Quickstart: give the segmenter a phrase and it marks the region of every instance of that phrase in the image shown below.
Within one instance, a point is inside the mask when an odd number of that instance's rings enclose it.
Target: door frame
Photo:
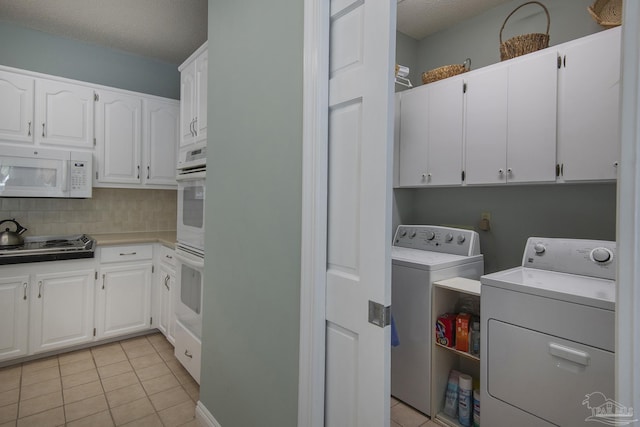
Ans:
[[[326,284],[328,168],[328,115],[330,2],[326,0],[304,0],[303,81],[303,147],[302,172],[301,264],[299,368],[298,413],[298,426],[324,427],[325,385]]]

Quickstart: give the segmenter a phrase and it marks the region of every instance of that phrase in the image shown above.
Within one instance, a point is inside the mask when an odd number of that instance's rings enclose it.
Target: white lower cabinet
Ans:
[[[28,287],[30,280],[28,275],[19,275],[14,276],[1,274],[0,279],[0,361],[26,355],[28,350],[27,346],[28,342],[28,310],[29,306]]]
[[[88,342],[93,340],[93,286],[95,269],[77,270],[34,274],[30,294],[31,301],[30,310],[30,329],[29,333],[31,353],[43,352]]]
[[[154,317],[158,319],[156,325],[158,329],[162,332],[170,343],[175,344],[175,287],[176,283],[175,260],[172,249],[161,246],[159,249],[159,257],[158,270],[155,279],[155,286],[154,290],[157,307],[157,311]]]
[[[153,265],[152,260],[152,245],[129,245],[100,248],[100,266],[99,277],[96,283],[96,337],[99,339],[117,336],[149,329],[151,322],[151,282]]]

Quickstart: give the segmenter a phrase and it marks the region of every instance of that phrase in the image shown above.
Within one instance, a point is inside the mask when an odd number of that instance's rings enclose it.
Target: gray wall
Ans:
[[[180,98],[180,77],[177,68],[179,64],[172,64],[68,38],[55,36],[4,21],[0,21],[0,65],[7,66],[124,89],[176,99]]]
[[[295,426],[297,422],[299,327],[302,153],[303,2],[296,0],[245,0],[209,0],[209,123],[206,219],[206,254],[201,392],[200,400],[223,426]]]
[[[473,69],[499,62],[499,31],[506,17],[518,6],[525,1],[515,0],[501,5],[473,18],[427,37],[419,42],[416,76],[420,76],[422,72],[444,65],[462,63],[467,57],[471,58]],[[599,31],[603,29],[595,23],[587,11],[587,7],[592,4],[593,0],[546,0],[542,2],[549,11],[551,19],[550,33],[550,46],[555,45]],[[528,5],[517,11],[508,21],[503,32],[503,40],[521,34],[545,32],[547,19],[543,9],[536,5]]]
[[[399,32],[396,32],[396,63],[405,66],[409,67],[410,71],[409,78],[413,86],[421,84],[420,78],[421,72],[418,72],[418,56],[419,42],[411,37]],[[396,84],[395,87],[396,93],[408,89],[404,86]]]

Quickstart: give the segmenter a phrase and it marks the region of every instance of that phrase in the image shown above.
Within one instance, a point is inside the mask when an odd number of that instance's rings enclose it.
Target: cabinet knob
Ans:
[[[615,161],[613,165],[616,169],[619,165],[619,162],[617,161]]]
[[[504,174],[504,170],[503,169],[499,169],[498,171],[499,175],[503,175]]]
[[[512,172],[513,172],[511,168],[508,168],[507,171],[508,174],[512,174]]]

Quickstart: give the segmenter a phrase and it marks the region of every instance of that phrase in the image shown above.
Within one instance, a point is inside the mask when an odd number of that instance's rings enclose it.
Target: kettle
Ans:
[[[6,228],[5,231],[0,232],[0,249],[5,248],[12,248],[20,246],[24,244],[24,240],[21,235],[28,229],[19,224],[15,219],[6,219],[1,221],[0,222],[0,226],[6,222],[10,222],[14,223],[16,227],[16,231],[10,231],[9,227]]]

